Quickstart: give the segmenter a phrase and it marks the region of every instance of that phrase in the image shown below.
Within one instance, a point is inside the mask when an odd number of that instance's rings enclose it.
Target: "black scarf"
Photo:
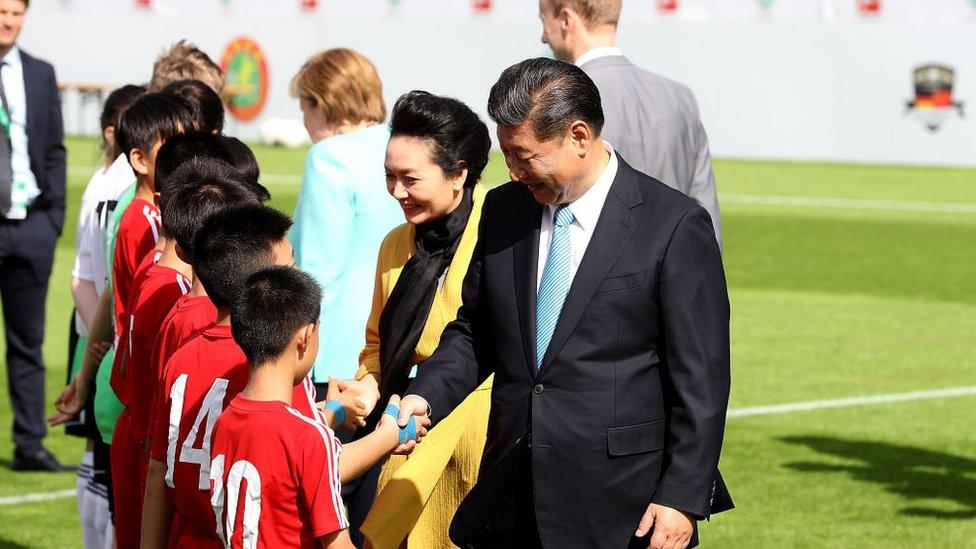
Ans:
[[[379,323],[381,379],[379,384],[381,397],[367,423],[368,432],[380,418],[390,397],[395,394],[402,396],[407,387],[412,358],[427,321],[441,277],[453,259],[473,208],[473,187],[465,187],[459,206],[445,217],[416,226],[415,239],[416,253],[406,262],[382,312]]]

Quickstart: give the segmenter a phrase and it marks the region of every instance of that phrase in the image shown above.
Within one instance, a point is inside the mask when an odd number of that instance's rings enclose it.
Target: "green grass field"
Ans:
[[[716,161],[726,245],[726,266],[733,307],[733,408],[976,385],[976,170],[730,161]],[[913,547],[932,544],[954,547],[976,546],[976,395],[729,418],[721,467],[739,507],[703,526],[703,547]],[[80,528],[73,498],[8,505],[9,497],[74,488],[73,474],[14,474],[9,471],[11,417],[5,379],[0,384],[0,512],[0,547],[81,547]],[[63,387],[76,211],[71,211],[65,234],[59,246],[48,304],[47,360],[49,400]],[[304,152],[256,148],[277,208],[293,212]],[[97,155],[94,140],[71,139],[70,200],[77,203]],[[67,462],[78,462],[83,442],[53,430],[46,444]],[[504,163],[495,155],[484,180],[494,185],[505,180]]]

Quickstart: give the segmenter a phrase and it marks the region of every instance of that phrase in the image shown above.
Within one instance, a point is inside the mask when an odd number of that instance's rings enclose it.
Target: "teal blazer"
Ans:
[[[364,129],[324,139],[311,148],[306,158],[302,185],[290,234],[297,265],[316,279],[323,288],[320,333],[320,348],[311,374],[316,383],[325,383],[330,376],[351,380],[358,368],[358,359],[365,342],[365,328],[371,308],[376,261],[382,240],[391,229],[404,222],[402,209],[386,190],[384,164],[386,146],[390,136],[387,124],[379,124]]]

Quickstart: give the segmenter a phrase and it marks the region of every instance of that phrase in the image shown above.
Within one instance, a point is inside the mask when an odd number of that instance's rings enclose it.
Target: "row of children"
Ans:
[[[106,151],[112,154],[83,197],[82,235],[95,235],[93,242],[106,241],[102,285],[95,284],[96,298],[76,300],[87,340],[75,374],[57,402],[56,424],[86,410],[91,453],[81,474],[79,503],[88,547],[191,547],[255,546],[260,531],[261,546],[350,546],[339,483],[355,478],[388,454],[427,434],[424,425],[397,426],[395,397],[375,431],[342,448],[332,429],[359,427],[365,414],[361,402],[332,386],[325,403],[316,403],[309,372],[317,351],[321,291],[310,277],[296,269],[287,235],[292,219],[265,205],[271,195],[258,182],[258,165],[251,151],[241,141],[221,135],[224,108],[212,82],[220,82],[219,69],[194,47],[180,43],[157,61],[149,91],[127,85],[109,96],[103,118]],[[96,278],[91,253],[76,265],[75,279]]]

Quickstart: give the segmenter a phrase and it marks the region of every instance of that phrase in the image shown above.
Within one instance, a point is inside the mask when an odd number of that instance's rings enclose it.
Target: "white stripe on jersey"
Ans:
[[[341,453],[341,443],[334,437],[330,428],[304,416],[294,408],[286,407],[289,413],[314,427],[320,434],[325,445],[327,456],[327,470],[332,486],[333,509],[339,521],[340,529],[347,529],[349,525],[345,512],[345,507],[341,498],[341,481],[339,477],[339,468],[338,460]]]
[[[144,216],[147,220],[152,231],[155,243],[158,243],[160,237],[161,221],[160,215],[149,206],[145,205],[142,212]]]
[[[315,398],[316,394],[315,386],[309,373],[303,380],[303,385],[307,399],[315,419],[324,425],[328,426],[328,421],[323,412],[318,409]]]
[[[178,273],[176,275],[176,281],[180,288],[182,295],[185,295],[189,293],[191,284],[182,274]]]

